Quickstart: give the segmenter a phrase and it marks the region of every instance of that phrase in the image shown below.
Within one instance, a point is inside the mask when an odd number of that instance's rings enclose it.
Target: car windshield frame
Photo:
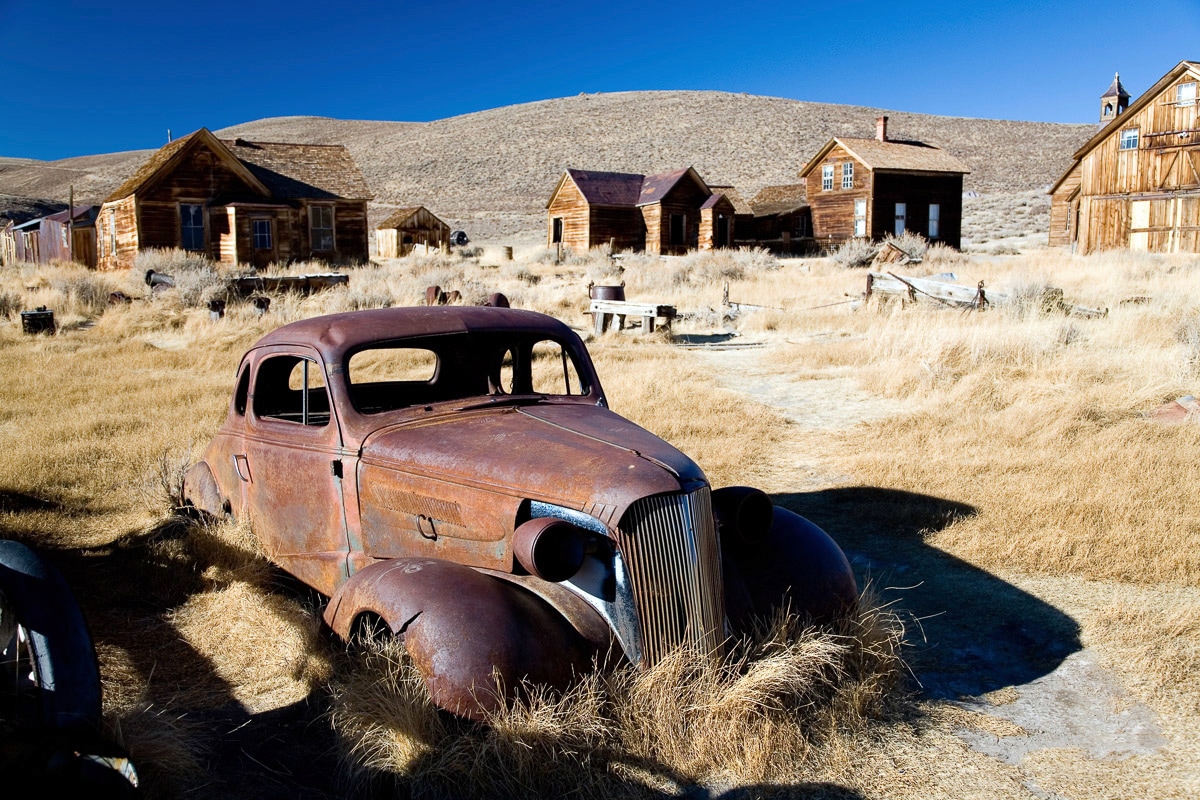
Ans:
[[[351,408],[358,414],[369,418],[392,412],[446,405],[468,408],[543,402],[600,403],[599,390],[586,351],[568,339],[549,334],[544,330],[506,328],[493,330],[468,330],[372,341],[354,347],[343,354],[344,373],[342,377]],[[431,378],[423,381],[397,380],[355,381],[353,360],[362,353],[396,349],[423,350],[434,354],[436,361]],[[557,346],[570,369],[564,363],[562,380],[570,392],[564,394],[533,391],[533,348],[545,341]],[[511,386],[504,387],[502,373],[506,367],[511,371]]]

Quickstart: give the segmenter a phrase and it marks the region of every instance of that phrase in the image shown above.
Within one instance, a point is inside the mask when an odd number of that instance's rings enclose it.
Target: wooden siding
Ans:
[[[140,242],[138,224],[138,207],[134,195],[119,200],[103,204],[97,222],[97,268],[101,270],[129,269],[133,267]]]
[[[822,247],[830,248],[844,243],[855,236],[855,200],[867,200],[867,231],[873,231],[872,206],[870,199],[873,177],[870,169],[852,156],[841,145],[835,145],[821,162],[810,171],[806,179],[806,194],[811,209],[813,236]],[[842,163],[854,163],[853,188],[842,189]],[[834,167],[833,189],[827,190],[822,189],[822,170],[827,164]]]
[[[644,219],[638,209],[629,207],[594,206],[589,209],[589,247],[598,247],[611,246],[612,252],[645,250],[646,242],[646,231]]]
[[[247,184],[227,166],[223,160],[206,147],[195,146],[171,170],[134,194],[144,203],[205,202],[214,198],[220,198],[226,201],[259,197],[259,192]]]
[[[1138,100],[1131,109],[1117,117],[1106,136],[1080,157],[1078,182],[1079,192],[1077,246],[1080,253],[1126,248],[1156,252],[1199,252],[1197,205],[1200,201],[1200,123],[1197,104],[1178,105],[1175,91],[1181,83],[1198,83],[1197,75],[1187,70],[1161,87],[1156,96]],[[1065,181],[1052,199],[1051,244],[1066,244],[1061,235],[1071,222],[1062,218],[1069,206],[1060,198],[1066,186]],[[1121,150],[1122,133],[1137,128],[1138,148]],[[1065,209],[1054,215],[1056,202]]]
[[[1070,246],[1076,241],[1079,215],[1079,201],[1078,192],[1080,188],[1081,172],[1077,162],[1071,169],[1052,194],[1051,200],[1049,246]]]
[[[377,254],[383,258],[395,258],[407,255],[419,244],[429,248],[440,248],[449,242],[450,226],[423,207],[419,207],[393,227],[382,226],[376,229],[376,244]]]
[[[590,211],[588,203],[573,181],[566,178],[548,206],[547,245],[553,247],[557,244],[554,240],[554,222],[556,218],[561,220],[562,227],[561,244],[566,248],[579,252],[585,252],[591,247],[590,224]]]
[[[734,205],[727,198],[723,197],[711,207],[700,209],[699,247],[700,250],[715,249],[719,247],[729,248],[733,247],[737,236],[736,213]],[[720,242],[720,225],[727,225],[726,233],[724,241]]]

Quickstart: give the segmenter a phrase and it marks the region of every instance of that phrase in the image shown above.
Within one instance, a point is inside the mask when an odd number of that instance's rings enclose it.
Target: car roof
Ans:
[[[343,353],[369,343],[444,334],[489,331],[523,331],[569,339],[575,336],[568,326],[553,317],[528,310],[493,307],[414,306],[354,311],[305,319],[284,325],[261,338],[254,348],[276,345],[306,345],[316,348],[327,361],[335,360]]]

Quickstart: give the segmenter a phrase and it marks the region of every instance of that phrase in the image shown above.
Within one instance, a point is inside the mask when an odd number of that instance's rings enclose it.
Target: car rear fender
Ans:
[[[324,616],[336,634],[349,640],[357,621],[366,614],[382,619],[392,633],[399,635],[437,705],[459,715],[480,719],[520,693],[522,681],[564,688],[579,676],[592,670],[596,659],[605,655],[608,638],[606,626],[592,610],[573,609],[571,616],[585,615],[574,623],[546,599],[554,594],[536,593],[515,582],[451,562],[436,559],[402,558],[375,563],[357,572],[333,595]]]
[[[226,501],[222,496],[216,480],[211,469],[206,461],[199,461],[188,468],[185,474],[182,493],[185,504],[208,514],[215,518],[220,518],[231,513]]]

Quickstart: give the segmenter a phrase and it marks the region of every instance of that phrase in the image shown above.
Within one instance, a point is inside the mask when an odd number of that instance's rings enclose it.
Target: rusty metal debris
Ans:
[[[55,335],[57,328],[54,317],[54,312],[45,306],[39,306],[34,310],[20,312],[23,333],[30,334],[46,333],[50,335]]]
[[[848,563],[838,546],[819,528],[752,489],[712,489],[696,462],[654,435],[611,411],[583,342],[566,325],[545,315],[504,307],[414,307],[353,312],[292,322],[261,338],[241,361],[226,420],[199,462],[189,468],[183,489],[187,503],[208,514],[246,519],[278,564],[330,599],[324,618],[341,638],[384,628],[401,638],[439,706],[478,719],[515,696],[524,680],[561,688],[598,662],[627,661],[647,668],[676,646],[719,651],[726,638],[783,605],[823,621],[855,604],[858,592]]]

